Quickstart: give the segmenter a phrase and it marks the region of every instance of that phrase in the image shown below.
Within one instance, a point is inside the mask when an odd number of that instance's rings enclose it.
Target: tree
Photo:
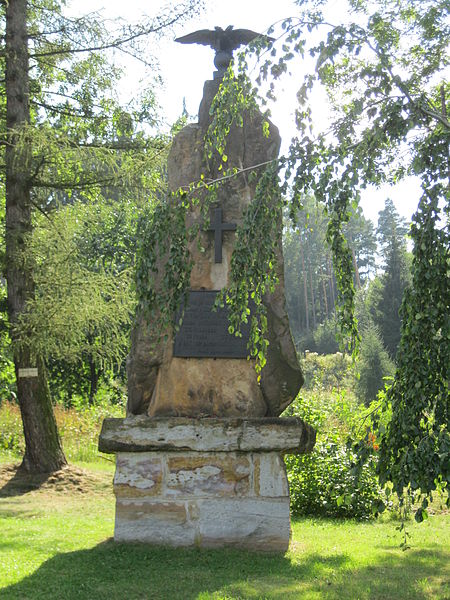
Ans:
[[[287,36],[297,50],[303,51],[302,28],[318,29],[325,25],[329,33],[310,51],[317,59],[315,73],[308,75],[300,92],[299,126],[302,134],[292,145],[288,163],[294,173],[296,189],[303,192],[313,191],[318,200],[326,203],[330,215],[329,236],[336,245],[350,203],[368,183],[378,184],[385,181],[396,181],[407,173],[414,173],[421,178],[422,195],[411,233],[414,244],[411,287],[406,292],[401,311],[403,322],[397,370],[393,385],[387,397],[392,409],[392,417],[386,430],[380,429],[380,478],[382,482],[391,481],[399,495],[408,487],[429,495],[441,481],[444,486],[449,484],[448,380],[449,348],[449,283],[448,262],[449,234],[442,221],[448,218],[448,191],[449,181],[448,138],[450,131],[448,112],[449,85],[443,78],[449,60],[446,49],[450,32],[446,16],[446,2],[397,0],[390,2],[349,2],[349,12],[357,18],[347,25],[329,26],[316,7],[304,14],[299,21],[286,21]],[[335,112],[330,136],[324,133],[313,139],[308,130],[310,115],[307,103],[309,91],[316,82],[323,84],[329,93]],[[283,59],[290,58],[291,46]],[[341,282],[349,286],[348,277]],[[353,300],[347,296],[349,308]]]
[[[400,218],[391,200],[387,199],[383,210],[379,212],[377,235],[382,261],[383,272],[370,281],[368,289],[364,296],[364,308],[358,317],[364,321],[370,320],[379,330],[384,345],[389,353],[391,360],[395,358],[400,337],[401,320],[399,312],[405,288],[410,284],[410,256],[407,251],[406,234],[409,229],[404,220]]]
[[[318,348],[312,347],[309,333],[327,321],[334,321],[334,317],[337,291],[331,253],[326,241],[326,233],[328,220],[323,207],[312,198],[304,198],[294,226],[286,219],[283,243],[284,247],[286,294],[287,304],[294,337],[298,346],[303,346],[302,337],[307,345],[306,349],[322,351]],[[365,219],[360,208],[351,214],[345,229],[355,268],[358,273],[359,285],[364,284],[375,263],[375,237],[372,223]],[[332,336],[336,335],[333,328]]]
[[[358,395],[363,402],[368,405],[375,399],[379,391],[383,389],[385,385],[384,378],[393,376],[395,369],[394,363],[390,360],[379,331],[376,326],[370,324],[362,330],[362,338],[360,350],[357,362],[357,368],[359,373],[359,377],[356,387]]]
[[[448,217],[446,227],[442,227],[438,205],[438,194],[439,186],[436,182],[422,199],[412,224],[411,233],[414,242],[411,286],[407,288],[401,310],[402,324],[400,345],[397,357],[397,369],[393,384],[387,394],[387,402],[383,407],[384,412],[393,412],[386,428],[378,427],[380,442],[379,470],[381,482],[392,481],[396,492],[401,495],[406,488],[412,493],[419,491],[425,496],[421,506],[416,513],[416,520],[422,521],[425,516],[429,498],[436,487],[449,487],[450,473],[449,469],[450,437],[448,429],[449,417],[449,388],[448,369],[450,362],[450,276],[449,265],[450,233]]]
[[[36,218],[34,232],[28,247],[27,257],[32,263],[36,290],[35,297],[28,301],[26,318],[20,320],[19,327],[22,336],[32,337],[35,347],[51,366],[50,372],[54,377],[49,386],[70,402],[71,393],[83,394],[92,404],[105,371],[118,367],[126,356],[134,306],[134,295],[132,290],[135,236],[137,211],[140,207],[139,198],[126,198],[126,190],[122,190],[124,195],[120,199],[107,200],[101,197],[88,203],[78,200],[53,211],[50,220],[42,216]]]
[[[378,242],[383,252],[390,246],[393,238],[395,237],[399,240],[404,240],[409,231],[409,227],[405,220],[399,214],[394,205],[393,201],[389,197],[385,201],[384,209],[378,212],[378,222],[376,232]]]
[[[6,67],[5,76],[7,143],[5,153],[6,223],[6,276],[8,287],[8,312],[13,342],[17,341],[13,326],[25,311],[27,299],[33,296],[34,290],[32,276],[21,258],[26,237],[31,230],[31,146],[20,142],[30,123],[30,112],[29,62],[27,44],[26,0],[17,0],[6,5]],[[21,347],[16,349],[14,355],[18,395],[24,428],[26,448],[23,464],[27,470],[48,471],[56,470],[66,463],[59,439],[50,400],[44,364],[40,356],[34,355],[33,348],[23,342]],[[24,369],[37,368],[37,376],[29,377]]]
[[[1,4],[0,11],[5,33],[4,62],[5,69],[4,92],[6,99],[6,127],[4,132],[5,162],[4,181],[6,196],[6,243],[5,268],[8,292],[8,313],[16,372],[18,396],[24,429],[26,448],[22,465],[26,470],[46,472],[60,468],[66,461],[59,441],[48,388],[44,361],[31,340],[19,335],[18,321],[26,319],[28,303],[36,296],[32,264],[24,258],[32,229],[34,208],[45,213],[62,192],[80,191],[96,193],[101,185],[132,180],[149,158],[144,152],[153,148],[146,143],[144,134],[135,136],[132,146],[112,140],[111,127],[118,124],[123,113],[110,92],[119,73],[108,63],[105,54],[112,48],[136,54],[145,36],[157,33],[191,12],[198,3],[194,0],[178,7],[177,12],[162,14],[153,20],[112,32],[92,16],[76,19],[65,17],[58,0],[38,0],[32,4],[24,0]],[[86,164],[108,165],[108,169],[86,169]],[[37,374],[24,370],[37,367]]]
[[[394,234],[390,244],[386,250],[386,258],[385,271],[381,278],[381,287],[374,317],[375,324],[379,326],[381,335],[384,343],[392,359],[395,358],[400,338],[401,323],[400,314],[400,309],[405,291],[410,281],[410,275],[405,242],[399,238]]]

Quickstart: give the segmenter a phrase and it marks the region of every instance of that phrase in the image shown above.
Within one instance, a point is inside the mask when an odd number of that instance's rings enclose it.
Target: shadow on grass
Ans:
[[[51,475],[50,473],[36,474],[31,475],[27,473],[17,465],[6,465],[1,470],[2,480],[0,480],[0,498],[9,498],[15,496],[21,496],[33,491],[40,489],[43,484],[48,480]]]
[[[32,574],[16,584],[0,590],[0,598],[27,600],[52,599],[76,600],[91,599],[149,599],[153,600],[260,599],[292,600],[302,598],[327,598],[335,600],[348,598],[366,600],[397,598],[417,600],[433,597],[445,597],[444,588],[436,595],[448,557],[444,553],[422,550],[399,554],[387,553],[378,562],[361,568],[355,567],[346,554],[321,555],[317,554],[297,555],[294,561],[288,556],[254,554],[237,550],[174,549],[135,544],[117,544],[107,541],[91,549],[56,555],[44,563]],[[429,580],[434,587],[432,596],[424,589]]]

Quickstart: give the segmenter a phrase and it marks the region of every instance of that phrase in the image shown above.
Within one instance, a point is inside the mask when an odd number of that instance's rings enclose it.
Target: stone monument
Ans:
[[[280,215],[273,214],[279,221],[278,270],[279,286],[264,299],[267,310],[269,347],[266,364],[258,381],[253,361],[247,359],[246,331],[241,339],[228,334],[227,310],[211,311],[217,292],[227,286],[235,232],[255,191],[256,181],[247,181],[245,169],[277,158],[280,142],[277,129],[270,123],[268,138],[263,133],[262,114],[244,117],[243,127],[232,127],[227,142],[228,165],[237,167],[242,174],[220,186],[207,231],[200,229],[200,246],[196,240],[188,247],[193,262],[188,299],[181,327],[177,333],[169,331],[165,342],[141,313],[137,315],[128,362],[128,403],[126,419],[105,419],[100,437],[99,450],[117,454],[114,488],[116,499],[115,541],[141,541],[179,546],[234,546],[271,551],[287,550],[290,535],[289,490],[282,454],[309,452],[315,443],[315,431],[299,419],[279,418],[280,413],[293,401],[303,381],[291,335],[285,307]],[[198,180],[206,169],[204,161],[204,140],[211,118],[209,109],[223,77],[223,59],[213,81],[205,82],[198,123],[186,126],[174,139],[168,162],[168,184],[171,192]],[[187,227],[201,220],[200,210],[194,210],[187,218]],[[230,47],[221,38],[232,29],[220,30],[220,52]],[[234,45],[244,31],[247,39],[253,31],[235,30]]]

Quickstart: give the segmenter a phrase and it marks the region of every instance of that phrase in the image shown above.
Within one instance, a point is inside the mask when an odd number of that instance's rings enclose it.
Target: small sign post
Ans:
[[[19,368],[18,370],[18,374],[19,378],[23,378],[38,377],[38,370],[37,368],[33,368],[29,367],[31,368]]]

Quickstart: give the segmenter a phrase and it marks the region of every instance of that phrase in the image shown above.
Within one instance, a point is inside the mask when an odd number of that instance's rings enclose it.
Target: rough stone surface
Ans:
[[[164,452],[118,453],[114,487],[116,502],[115,541],[138,541],[176,546],[193,546],[216,547],[233,546],[262,551],[284,551],[288,548],[290,533],[289,500],[288,483],[282,458],[278,452],[263,453],[215,452]]]
[[[151,418],[143,416],[137,416],[124,419],[104,419],[99,441],[99,450],[103,452],[145,452],[155,450],[166,450],[178,452],[188,450],[199,452],[231,452],[235,451],[248,452],[270,452],[274,451],[296,453],[303,453],[311,451],[315,442],[315,430],[298,418],[221,419],[217,418],[196,419],[179,417],[175,418]]]
[[[167,343],[156,343],[155,333],[141,315],[137,315],[127,367],[128,375],[128,399],[127,414],[147,414],[151,416],[240,417],[277,416],[295,397],[303,382],[290,332],[284,297],[283,262],[281,243],[281,215],[273,215],[280,221],[280,237],[278,249],[278,272],[280,284],[274,293],[264,298],[268,311],[269,345],[267,362],[258,385],[253,362],[243,359],[175,358],[172,354],[173,340],[169,331]],[[169,189],[174,190],[200,179],[201,174],[216,176],[214,172],[208,172],[203,162],[203,141],[210,121],[209,107],[221,81],[205,82],[204,94],[199,113],[199,123],[189,125],[179,132],[173,143],[168,164]],[[234,127],[230,133],[226,152],[228,157],[227,165],[246,168],[271,160],[278,155],[280,140],[277,129],[271,124],[268,139],[262,133],[262,117],[258,114],[244,119],[244,127]],[[199,237],[205,252],[200,252],[196,240],[189,247],[193,262],[190,285],[192,290],[219,290],[227,285],[235,232],[226,232],[223,237],[222,263],[215,264],[214,257],[213,233],[202,232]],[[241,223],[244,211],[253,197],[257,181],[250,182],[244,174],[222,185],[218,193],[218,202],[223,210],[223,222]],[[199,212],[192,212],[188,218],[188,225],[200,221]],[[160,263],[160,275],[164,270],[164,264]]]

